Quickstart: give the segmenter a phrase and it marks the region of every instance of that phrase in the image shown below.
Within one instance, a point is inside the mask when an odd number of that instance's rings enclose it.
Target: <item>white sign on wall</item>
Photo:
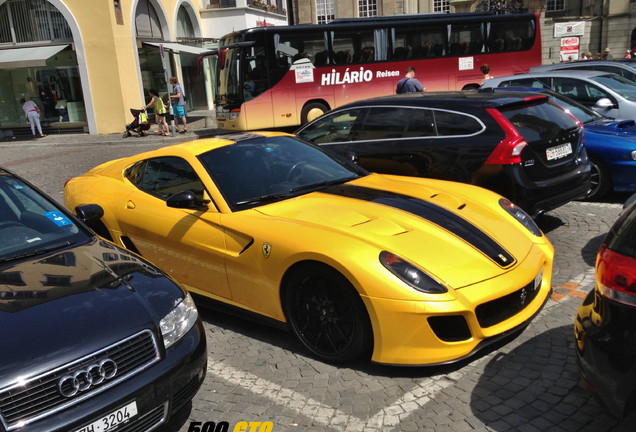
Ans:
[[[554,37],[580,36],[584,35],[585,26],[585,22],[582,21],[578,22],[574,22],[554,23]]]
[[[574,36],[570,37],[565,37],[561,38],[560,55],[561,61],[569,61],[578,60],[579,57],[580,39],[578,36]]]

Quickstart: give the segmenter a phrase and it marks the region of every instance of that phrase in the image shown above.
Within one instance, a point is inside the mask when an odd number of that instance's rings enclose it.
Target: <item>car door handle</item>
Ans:
[[[134,203],[135,202],[133,202],[129,200],[126,205],[126,208],[129,209],[135,209],[136,207]]]

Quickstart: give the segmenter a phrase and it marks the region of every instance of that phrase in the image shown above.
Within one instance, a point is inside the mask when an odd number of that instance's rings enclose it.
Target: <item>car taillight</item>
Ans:
[[[498,144],[485,162],[486,165],[491,165],[514,164],[521,163],[521,151],[527,146],[527,142],[507,118],[499,111],[493,108],[487,108],[486,110],[497,122],[502,128],[505,134],[505,138]]]
[[[597,278],[600,283],[601,294],[606,297],[625,304],[636,306],[636,259],[613,251],[603,245],[600,250],[598,256],[598,260],[596,268]]]

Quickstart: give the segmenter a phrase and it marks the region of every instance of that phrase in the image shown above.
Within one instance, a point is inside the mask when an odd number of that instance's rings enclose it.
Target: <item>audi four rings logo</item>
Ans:
[[[91,364],[86,368],[76,371],[70,375],[66,375],[58,381],[58,389],[61,394],[68,398],[72,397],[81,392],[86,391],[92,387],[100,384],[106,380],[113,378],[117,372],[117,364],[109,358],[105,358],[98,363]]]

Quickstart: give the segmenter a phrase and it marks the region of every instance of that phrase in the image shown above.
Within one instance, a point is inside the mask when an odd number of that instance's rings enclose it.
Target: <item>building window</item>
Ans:
[[[179,10],[177,17],[177,40],[195,39],[195,33],[193,25],[190,16],[184,7],[182,6]]]
[[[136,34],[138,38],[150,38],[163,40],[163,36],[160,21],[154,6],[152,6],[149,0],[140,0],[137,6],[135,21],[136,29]]]
[[[317,24],[324,24],[329,22],[335,19],[335,0],[316,0],[317,16]]]
[[[8,0],[0,6],[0,43],[16,43],[44,41],[72,41],[72,33],[65,19],[59,11],[45,0]]]
[[[565,0],[547,0],[546,11],[548,12],[561,11],[565,10]]]
[[[377,4],[376,0],[358,0],[359,12],[359,17],[372,17],[377,16]]]
[[[450,0],[434,0],[433,5],[433,12],[440,13],[450,13]]]

